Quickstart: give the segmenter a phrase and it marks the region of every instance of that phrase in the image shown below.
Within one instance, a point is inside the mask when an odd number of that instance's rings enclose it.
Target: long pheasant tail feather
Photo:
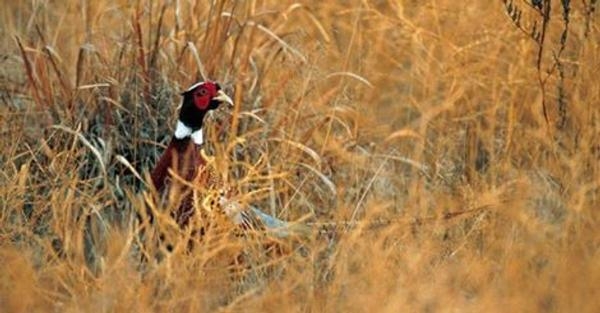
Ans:
[[[284,239],[294,237],[307,238],[315,234],[321,234],[326,235],[338,232],[346,232],[356,228],[371,229],[387,226],[394,224],[418,225],[422,225],[428,222],[444,220],[449,220],[465,216],[472,213],[478,213],[490,207],[485,205],[465,210],[447,213],[441,216],[433,216],[422,218],[402,218],[376,219],[357,221],[312,222],[305,223],[301,222],[290,222],[284,221],[266,213],[254,206],[250,205],[247,211],[241,211],[238,223],[243,225],[247,228],[254,229],[261,229],[270,235],[280,239]]]
[[[470,214],[481,212],[492,207],[489,205],[483,205],[474,208],[458,211],[446,213],[442,215],[430,216],[422,218],[401,218],[375,219],[355,221],[344,221],[322,222],[311,222],[306,224],[312,231],[322,234],[328,234],[339,231],[346,232],[358,228],[374,229],[395,224],[403,224],[415,226],[419,226],[429,222],[444,221],[466,216]]]
[[[268,214],[253,206],[250,206],[250,209],[253,215],[258,219],[265,229],[269,234],[279,238],[287,238],[292,236],[307,237],[312,234],[312,228],[302,223],[290,222],[284,221]]]

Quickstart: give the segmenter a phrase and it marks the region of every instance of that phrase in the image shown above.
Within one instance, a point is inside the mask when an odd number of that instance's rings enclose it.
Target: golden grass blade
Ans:
[[[197,68],[201,76],[203,81],[207,81],[209,79],[207,75],[206,71],[200,57],[197,49],[194,43],[192,42],[187,42],[187,45],[192,52],[194,59],[196,62]]]
[[[287,139],[281,138],[271,138],[270,140],[281,142],[289,145],[304,152],[314,160],[319,165],[319,167],[322,162],[322,160],[318,153],[312,149],[298,142]]]
[[[102,87],[110,87],[110,84],[106,83],[95,83],[97,84],[81,85],[76,88],[79,90],[81,90],[92,89]]]
[[[334,183],[324,174],[320,171],[318,170],[314,167],[308,164],[300,162],[298,164],[308,169],[320,178],[320,179],[328,188],[332,195],[332,196],[336,196],[337,194],[337,189]]]
[[[354,209],[350,218],[350,222],[355,222],[358,214],[367,195],[371,190],[372,187],[375,180],[382,172],[387,162],[387,160],[383,160],[371,178],[368,182]]]
[[[53,125],[52,128],[60,130],[68,133],[73,135],[93,153],[97,160],[103,173],[104,177],[107,177],[106,167],[104,163],[102,155],[94,145],[90,143],[80,131],[73,130],[65,126],[59,125]]]
[[[365,78],[355,73],[349,72],[336,72],[329,74],[325,77],[328,78],[339,76],[346,76],[355,79],[371,88],[374,88],[374,86]]]
[[[266,34],[277,42],[286,50],[298,58],[304,63],[308,62],[307,61],[306,57],[296,49],[292,47],[286,42],[266,27],[260,24],[258,24],[254,22],[249,22],[248,25],[250,26],[254,26]]]
[[[412,138],[416,138],[421,140],[424,138],[415,131],[411,129],[404,128],[396,131],[391,134],[385,138],[385,142],[393,140],[397,138],[405,138],[407,137]]]
[[[27,55],[19,37],[15,35],[15,39],[20,50],[28,80],[30,87],[36,103],[40,108],[44,106],[43,105],[40,94],[39,93],[31,63]]]
[[[136,178],[141,182],[145,184],[146,184],[146,182],[133,166],[124,156],[120,155],[116,155],[115,158],[116,161],[122,164],[127,167]]]

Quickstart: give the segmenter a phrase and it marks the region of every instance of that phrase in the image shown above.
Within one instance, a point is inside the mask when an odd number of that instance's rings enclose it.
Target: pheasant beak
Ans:
[[[217,96],[214,97],[213,100],[218,100],[218,101],[227,103],[231,106],[235,105],[234,104],[231,98],[221,90],[220,89],[217,93]]]

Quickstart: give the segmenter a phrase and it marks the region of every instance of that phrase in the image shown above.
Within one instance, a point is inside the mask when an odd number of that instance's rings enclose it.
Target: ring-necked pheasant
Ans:
[[[203,131],[204,119],[208,112],[217,108],[224,103],[233,106],[233,101],[222,90],[219,84],[215,82],[208,81],[195,84],[182,93],[183,98],[175,131],[167,148],[152,171],[151,176],[152,184],[158,193],[168,193],[175,180],[183,180],[196,188],[203,184],[204,189],[225,190],[226,186],[215,186],[215,184],[222,184],[210,168],[207,160],[201,151],[205,141]],[[219,206],[232,223],[243,228],[261,228],[269,230],[277,236],[285,238],[288,234],[288,223],[271,216],[250,205],[244,207],[240,204],[227,198],[225,194],[219,194],[214,204]],[[187,226],[195,211],[191,191],[180,183],[181,192],[186,194],[178,208],[172,215],[181,228]]]
[[[174,180],[181,179],[191,183],[206,183],[211,179],[210,174],[205,170],[206,160],[201,153],[201,148],[204,143],[203,124],[206,114],[210,111],[218,108],[220,104],[225,103],[233,105],[231,98],[225,94],[218,83],[208,81],[195,84],[182,93],[183,98],[175,131],[170,142],[151,173],[151,179],[154,187],[159,193],[168,192],[168,188]],[[188,224],[190,217],[195,213],[190,194],[183,200],[178,210],[173,214],[178,224],[182,227]]]
[[[233,101],[222,90],[218,83],[208,81],[194,84],[189,89],[182,93],[183,99],[174,134],[166,150],[151,173],[151,178],[154,188],[159,192],[164,192],[176,180],[183,180],[196,187],[200,184],[208,185],[221,183],[207,167],[209,162],[201,152],[204,141],[203,127],[204,119],[208,112],[218,108],[220,104],[225,103],[233,106]],[[226,195],[220,194],[215,204],[219,206],[224,214],[232,223],[245,229],[250,228],[261,228],[276,237],[283,238],[293,234],[305,235],[312,232],[311,229],[320,232],[330,233],[329,228],[347,228],[366,223],[356,221],[344,222],[295,224],[286,222],[265,213],[258,208],[249,204],[243,205],[233,200],[228,199]],[[185,227],[194,213],[194,205],[189,191],[173,215],[180,227]],[[377,226],[405,220],[390,219],[382,221],[366,221],[367,225]],[[476,209],[447,214],[441,219],[447,219],[480,210]],[[224,189],[226,186],[208,186],[214,190]],[[439,219],[436,217],[431,220]]]

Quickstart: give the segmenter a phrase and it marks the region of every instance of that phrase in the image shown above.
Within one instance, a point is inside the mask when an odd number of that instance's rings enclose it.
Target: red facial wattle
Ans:
[[[208,110],[211,100],[217,93],[217,88],[215,84],[210,83],[206,83],[195,90],[193,92],[194,103],[196,107],[200,110]]]

